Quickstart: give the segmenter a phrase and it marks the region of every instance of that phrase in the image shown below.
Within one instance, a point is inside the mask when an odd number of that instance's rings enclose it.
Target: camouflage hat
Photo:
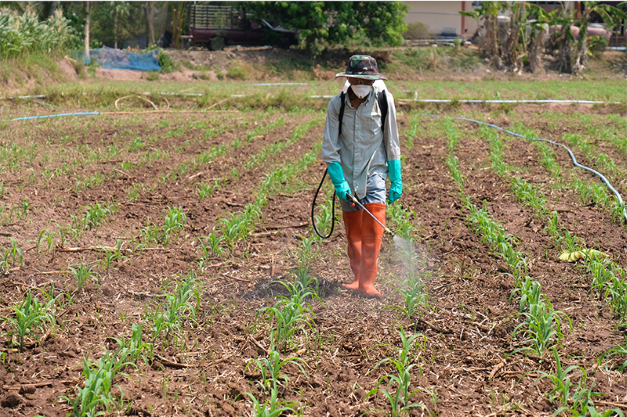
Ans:
[[[373,80],[387,80],[387,78],[378,72],[378,66],[375,58],[367,55],[355,55],[350,58],[345,72],[336,74],[336,77],[349,77]]]

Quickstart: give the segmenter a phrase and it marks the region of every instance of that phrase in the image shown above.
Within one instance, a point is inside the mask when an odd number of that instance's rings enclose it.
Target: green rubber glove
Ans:
[[[338,162],[332,162],[328,167],[328,172],[334,186],[336,195],[342,200],[347,201],[346,193],[351,191],[349,185],[345,179],[343,172],[342,165]]]
[[[403,190],[401,174],[401,160],[389,160],[388,163],[388,168],[391,184],[388,197],[389,203],[391,204],[400,198]]]

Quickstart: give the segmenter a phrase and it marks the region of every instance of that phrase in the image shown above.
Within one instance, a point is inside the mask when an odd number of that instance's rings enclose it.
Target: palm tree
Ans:
[[[120,1],[110,1],[111,8],[111,14],[113,18],[114,22],[114,26],[113,30],[114,34],[114,48],[117,49],[118,47],[118,22],[119,18],[125,18],[129,16],[130,12],[130,6],[128,2]]]

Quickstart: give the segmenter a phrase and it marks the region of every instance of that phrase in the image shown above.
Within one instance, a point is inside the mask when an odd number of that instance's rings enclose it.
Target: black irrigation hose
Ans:
[[[327,236],[323,236],[318,230],[316,226],[314,216],[314,212],[316,205],[316,200],[323,183],[327,175],[328,169],[325,169],[322,179],[315,193],[314,198],[312,203],[311,216],[312,225],[317,235],[323,239],[328,239],[333,232],[335,223],[335,203],[336,195],[334,191],[333,195],[332,208],[332,213],[331,230]]]
[[[616,197],[619,203],[623,208],[623,215],[626,221],[627,219],[627,213],[624,202],[621,195],[601,173],[589,167],[578,163],[572,151],[566,146],[560,143],[551,140],[539,138],[533,138],[532,136],[531,141],[542,141],[564,148],[569,154],[573,162],[574,166],[584,169],[600,177],[601,179]],[[516,137],[527,139],[525,136],[508,130],[490,123],[475,120],[461,117],[450,117],[452,119],[471,122],[491,127],[505,132]],[[421,116],[439,118],[446,118],[447,116],[425,114],[421,114]]]

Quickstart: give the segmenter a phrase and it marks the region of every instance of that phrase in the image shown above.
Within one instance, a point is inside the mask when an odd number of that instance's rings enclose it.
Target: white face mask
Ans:
[[[366,97],[369,93],[372,87],[371,85],[351,85],[352,91],[356,94],[358,98],[362,99]]]

